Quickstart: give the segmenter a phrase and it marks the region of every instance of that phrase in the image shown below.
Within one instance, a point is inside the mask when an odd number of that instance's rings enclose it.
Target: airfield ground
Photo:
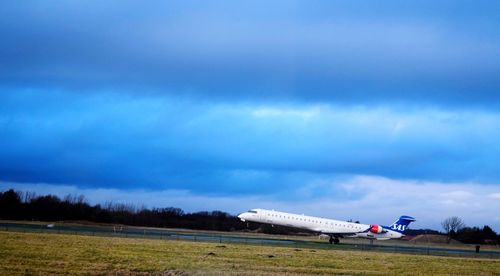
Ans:
[[[346,250],[402,253],[424,255],[484,258],[500,259],[500,251],[498,246],[491,246],[481,245],[481,251],[477,252],[474,244],[452,244],[434,243],[432,237],[424,237],[415,242],[403,240],[376,241],[363,239],[343,238],[340,245],[330,245],[327,240],[320,240],[317,236],[275,235],[247,232],[225,232],[181,229],[163,228],[139,227],[120,225],[87,223],[83,222],[54,222],[0,221],[0,231],[13,232],[65,234],[92,236],[170,240],[179,240],[201,242],[232,243],[279,246],[300,249]]]
[[[171,275],[210,274],[329,274],[397,274],[498,275],[500,271],[500,259],[446,257],[364,251],[316,249],[302,249],[280,246],[231,243],[198,242],[169,240],[92,236],[50,233],[28,233],[0,231],[0,275],[23,274],[99,274],[103,273],[120,274],[142,274],[157,273]]]

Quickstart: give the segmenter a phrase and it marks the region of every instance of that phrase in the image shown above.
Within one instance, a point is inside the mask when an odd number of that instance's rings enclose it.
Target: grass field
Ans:
[[[500,260],[465,258],[454,258],[386,253],[331,250],[296,249],[284,247],[260,246],[178,241],[84,236],[59,234],[0,232],[0,275],[15,274],[75,274],[79,273],[90,274],[112,273],[117,274],[137,274],[160,273],[175,275],[204,274],[375,274],[439,274],[500,275]]]

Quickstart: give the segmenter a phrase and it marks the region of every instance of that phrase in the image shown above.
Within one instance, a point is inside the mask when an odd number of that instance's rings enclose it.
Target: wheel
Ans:
[[[330,235],[329,242],[331,245],[334,241],[334,238],[331,236]]]
[[[337,237],[335,237],[334,241],[333,239],[334,244],[339,244],[340,242],[339,238]]]

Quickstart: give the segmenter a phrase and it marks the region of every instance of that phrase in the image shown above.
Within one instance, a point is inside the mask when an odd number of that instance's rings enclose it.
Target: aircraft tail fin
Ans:
[[[408,226],[411,222],[416,221],[416,219],[412,217],[403,215],[389,227],[391,231],[392,230],[400,233],[404,233]]]

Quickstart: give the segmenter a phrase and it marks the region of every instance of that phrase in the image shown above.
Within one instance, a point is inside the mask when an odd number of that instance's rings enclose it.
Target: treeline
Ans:
[[[466,227],[459,229],[455,234],[454,232],[450,233],[450,237],[455,239],[464,243],[475,244],[500,244],[500,236],[488,226],[486,224],[483,228],[475,227]]]
[[[500,236],[488,226],[486,225],[481,228],[477,227],[466,227],[462,228],[457,231],[452,231],[448,234],[449,238],[457,240],[463,243],[474,244],[491,244],[493,245],[500,244]],[[411,236],[423,235],[424,234],[442,235],[444,234],[436,230],[428,229],[408,229],[405,233],[406,235]]]
[[[0,192],[0,219],[15,220],[58,221],[86,221],[98,223],[119,224],[138,226],[194,229],[199,230],[233,231],[246,230],[272,234],[313,234],[307,231],[286,227],[273,227],[267,224],[245,223],[233,215],[220,211],[185,213],[182,209],[173,207],[148,209],[144,207],[137,207],[131,204],[111,203],[99,204],[91,206],[83,196],[68,195],[61,199],[53,195],[46,195],[38,196],[31,192],[24,193],[10,189],[4,192]]]
[[[17,192],[12,189],[4,192],[0,192],[0,219],[17,220],[60,221],[86,221],[102,223],[132,225],[133,226],[165,227],[208,230],[229,231],[247,229],[247,225],[241,221],[236,217],[222,211],[186,213],[181,209],[172,207],[166,208],[158,208],[148,209],[143,207],[139,208],[129,204],[109,203],[102,205],[99,204],[92,206],[87,202],[83,196],[77,196],[69,195],[63,198],[52,195],[47,195],[37,196],[33,193],[25,193]],[[256,225],[252,225],[253,229],[257,229]]]

